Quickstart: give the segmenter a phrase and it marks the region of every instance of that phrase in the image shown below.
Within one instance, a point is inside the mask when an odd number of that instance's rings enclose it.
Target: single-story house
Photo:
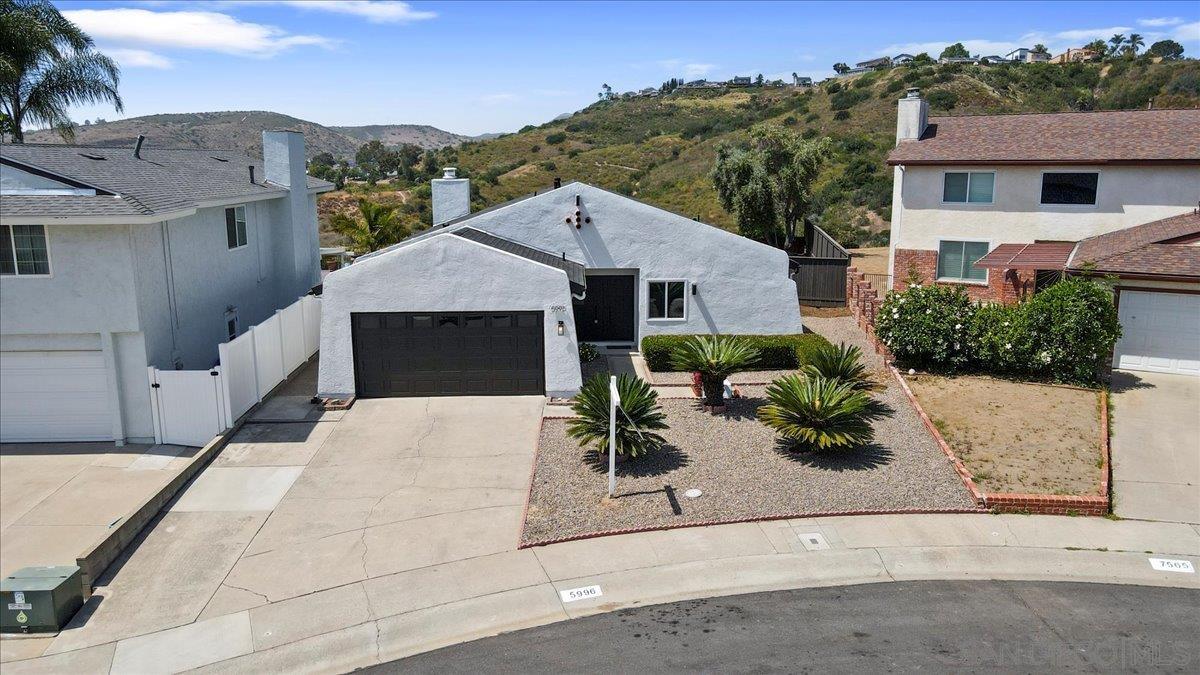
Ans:
[[[655,334],[788,334],[802,331],[796,287],[788,275],[788,257],[784,251],[585,183],[572,183],[474,213],[468,212],[469,183],[447,168],[446,177],[433,181],[434,228],[357,260],[324,278],[319,393],[328,397],[490,394],[575,395],[582,385],[578,348],[582,341],[604,347],[635,348],[642,337]],[[458,204],[458,212],[445,213],[446,204]]]

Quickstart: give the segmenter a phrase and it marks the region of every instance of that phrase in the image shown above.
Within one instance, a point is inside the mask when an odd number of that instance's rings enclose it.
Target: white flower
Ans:
[[[908,374],[911,375],[915,375],[916,372],[915,369],[911,368],[908,370]]]
[[[1006,321],[1002,324],[1007,327],[1011,324],[1007,321]]]
[[[931,308],[927,308],[927,309],[925,313],[927,314],[931,314]]]
[[[955,344],[954,342],[954,348],[956,351],[960,349],[960,344],[956,342]]]
[[[955,329],[960,329],[962,328],[962,324],[960,323],[958,324],[956,324]]]
[[[1011,349],[1012,347],[1011,343],[1006,343],[1005,348],[1006,349]]]

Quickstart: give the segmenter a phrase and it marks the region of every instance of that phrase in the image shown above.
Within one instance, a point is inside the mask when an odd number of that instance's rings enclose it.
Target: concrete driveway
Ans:
[[[1125,518],[1200,523],[1200,378],[1180,375],[1115,371],[1113,375],[1113,427],[1111,441],[1113,469],[1114,513]]]

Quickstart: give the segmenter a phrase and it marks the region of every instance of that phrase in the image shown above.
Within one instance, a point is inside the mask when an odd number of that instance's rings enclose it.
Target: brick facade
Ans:
[[[1036,270],[990,270],[987,285],[973,284],[957,284],[945,282],[936,282],[938,252],[931,250],[905,249],[895,248],[893,274],[893,290],[905,290],[908,286],[908,278],[917,277],[923,285],[932,282],[941,285],[954,285],[961,286],[972,300],[978,301],[982,300],[1011,304],[1027,297],[1033,293],[1035,284]]]

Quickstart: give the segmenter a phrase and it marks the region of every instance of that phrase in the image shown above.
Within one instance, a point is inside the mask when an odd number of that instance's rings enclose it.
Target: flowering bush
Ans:
[[[973,368],[987,373],[1029,376],[1082,384],[1095,381],[1122,332],[1109,287],[1100,281],[1074,276],[1048,287],[1020,305],[972,304],[961,288],[944,286],[914,286],[905,291],[889,293],[881,307],[876,324],[877,335],[905,365],[943,369]]]
[[[889,292],[881,306],[877,317],[876,334],[900,361],[913,365],[958,368],[968,364],[970,354],[968,342],[969,328],[975,309],[964,290],[953,286],[927,286],[915,285],[902,292]]]

